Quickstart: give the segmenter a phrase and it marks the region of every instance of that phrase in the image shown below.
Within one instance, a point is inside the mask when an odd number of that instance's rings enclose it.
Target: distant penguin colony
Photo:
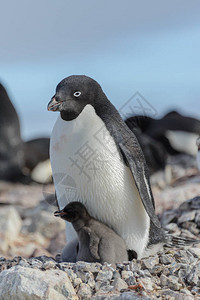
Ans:
[[[133,255],[139,259],[153,254],[161,249],[165,240],[165,236],[155,212],[155,207],[146,164],[143,153],[134,134],[127,126],[115,108],[110,102],[96,81],[86,76],[73,75],[64,79],[58,84],[55,94],[48,105],[48,110],[60,112],[52,133],[50,143],[50,157],[55,187],[59,205],[62,210],[70,201],[79,201],[85,206],[89,214],[115,231],[125,241],[126,247],[129,252],[129,258]],[[66,229],[69,252],[76,252],[77,235],[72,225],[67,223]],[[71,178],[75,183],[71,190],[66,184],[67,178]],[[66,255],[65,260],[71,260]]]
[[[104,262],[111,263],[115,263],[129,260],[128,259],[128,256],[125,243],[121,237],[119,236],[112,230],[103,224],[91,217],[88,213],[85,207],[82,203],[78,202],[72,202],[65,206],[63,210],[54,212],[54,216],[58,216],[67,221],[72,223],[73,227],[77,233],[79,242],[78,245],[77,255],[75,261],[97,262],[104,263]]]

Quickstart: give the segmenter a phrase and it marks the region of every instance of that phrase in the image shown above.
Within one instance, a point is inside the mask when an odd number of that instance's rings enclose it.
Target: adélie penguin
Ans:
[[[79,241],[78,252],[76,259],[76,261],[99,262],[103,264],[104,262],[111,263],[115,263],[129,260],[128,259],[128,256],[125,243],[121,237],[116,234],[113,230],[109,228],[104,224],[98,221],[93,218],[88,214],[87,210],[83,204],[79,202],[71,202],[65,206],[63,210],[54,212],[54,216],[58,216],[67,221],[72,223],[73,226],[77,233]]]
[[[63,209],[70,201],[79,201],[85,205],[90,215],[114,230],[120,236],[124,239],[127,249],[135,253],[138,259],[154,254],[161,249],[165,241],[165,234],[155,213],[155,207],[146,164],[143,153],[134,134],[127,126],[118,112],[108,99],[97,82],[90,77],[79,75],[73,75],[62,80],[58,85],[55,93],[48,105],[48,110],[60,112],[52,133],[50,143],[50,157],[56,193],[60,209]],[[66,225],[67,241],[72,243],[77,236],[75,231],[71,224]]]

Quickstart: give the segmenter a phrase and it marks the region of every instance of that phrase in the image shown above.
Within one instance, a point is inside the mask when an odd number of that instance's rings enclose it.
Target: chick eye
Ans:
[[[79,97],[81,94],[81,92],[79,91],[75,91],[77,92],[73,92],[75,93],[73,94],[75,97]]]

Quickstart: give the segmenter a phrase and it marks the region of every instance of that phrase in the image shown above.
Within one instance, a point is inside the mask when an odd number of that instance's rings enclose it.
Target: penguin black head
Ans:
[[[65,220],[72,223],[80,219],[85,220],[83,221],[87,221],[91,218],[90,217],[85,207],[82,203],[78,202],[70,202],[69,204],[65,206],[63,210],[58,211],[54,212],[54,216],[60,217]]]
[[[99,94],[104,95],[104,94],[100,86],[96,81],[89,77],[82,75],[73,75],[64,79],[57,85],[55,94],[52,98],[48,105],[48,110],[53,111],[60,111],[62,119],[68,121],[72,120],[78,117],[78,116],[82,111],[87,104],[92,104],[90,105],[95,106],[95,99],[99,98]]]

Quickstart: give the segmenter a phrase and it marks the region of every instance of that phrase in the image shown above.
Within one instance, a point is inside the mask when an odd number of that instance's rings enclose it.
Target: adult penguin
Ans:
[[[2,84],[0,84],[0,103],[1,107],[0,112],[0,180],[13,181],[20,181],[25,179],[24,175],[22,171],[24,164],[24,146],[23,142],[21,138],[20,129],[20,125],[17,113],[9,98],[8,94]]]
[[[58,85],[55,93],[48,105],[48,110],[60,112],[51,136],[50,147],[50,156],[56,193],[59,205],[62,210],[70,201],[80,201],[85,205],[90,215],[111,228],[124,239],[127,249],[139,259],[153,254],[162,248],[165,238],[158,219],[155,213],[155,207],[146,164],[143,153],[134,134],[127,126],[115,108],[108,99],[96,81],[86,76],[74,75],[63,79]],[[70,251],[70,245],[75,245],[74,241],[76,234],[72,226],[67,223],[66,232]],[[70,178],[74,183],[73,189],[66,185]]]

